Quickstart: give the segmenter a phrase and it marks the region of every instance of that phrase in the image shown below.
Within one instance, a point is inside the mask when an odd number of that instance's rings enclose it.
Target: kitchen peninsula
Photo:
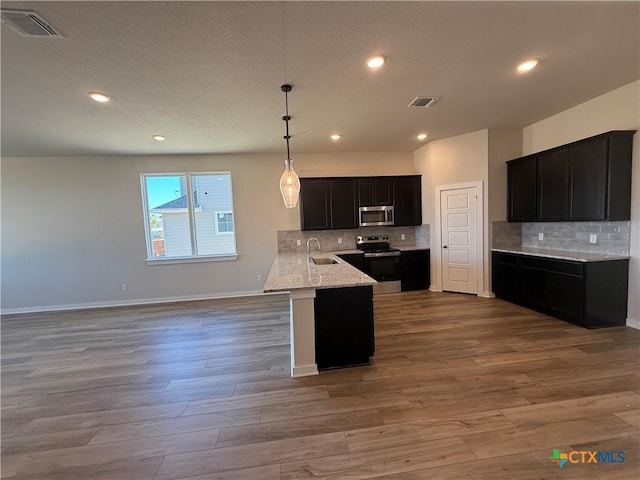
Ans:
[[[263,288],[264,293],[289,292],[290,305],[291,377],[298,377],[318,374],[318,368],[327,368],[367,362],[369,356],[373,354],[373,317],[372,286],[377,282],[367,275],[331,253],[315,254],[310,262],[304,253],[279,253],[273,263]]]

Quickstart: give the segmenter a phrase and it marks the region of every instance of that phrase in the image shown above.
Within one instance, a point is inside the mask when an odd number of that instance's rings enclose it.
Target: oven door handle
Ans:
[[[402,252],[378,252],[376,253],[365,253],[364,256],[366,258],[370,258],[389,257],[393,257],[400,256]]]

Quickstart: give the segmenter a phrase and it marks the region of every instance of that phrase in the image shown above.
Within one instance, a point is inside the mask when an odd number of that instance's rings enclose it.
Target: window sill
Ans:
[[[226,261],[232,261],[237,260],[238,256],[237,254],[232,254],[230,255],[202,256],[203,257],[183,257],[169,258],[147,259],[146,261],[147,265],[151,265],[155,266],[160,265],[174,264],[193,263],[211,262]]]

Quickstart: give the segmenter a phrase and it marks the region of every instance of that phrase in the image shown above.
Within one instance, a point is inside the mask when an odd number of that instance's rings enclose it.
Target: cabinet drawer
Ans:
[[[522,256],[520,259],[520,266],[525,267],[544,270],[552,272],[564,273],[573,275],[582,276],[584,275],[584,264],[580,262],[575,262],[563,260],[550,259]]]
[[[506,253],[500,252],[492,252],[492,257],[494,262],[503,264],[514,265],[518,265],[519,256],[515,254]]]

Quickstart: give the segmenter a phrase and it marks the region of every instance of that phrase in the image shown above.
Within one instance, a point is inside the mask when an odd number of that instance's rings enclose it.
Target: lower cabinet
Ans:
[[[319,370],[357,365],[367,364],[375,349],[374,335],[373,290],[370,286],[328,289],[317,289],[314,308],[315,318],[315,339],[316,361]]]
[[[402,273],[401,280],[401,291],[406,291],[427,289],[430,284],[430,250],[421,250],[403,251],[401,257],[401,269]]]
[[[497,252],[492,252],[492,280],[493,290],[496,296],[587,328],[626,325],[628,287],[628,259],[588,262],[571,261]]]
[[[361,271],[364,271],[364,253],[353,253],[351,254],[338,254],[337,256],[356,268]]]

